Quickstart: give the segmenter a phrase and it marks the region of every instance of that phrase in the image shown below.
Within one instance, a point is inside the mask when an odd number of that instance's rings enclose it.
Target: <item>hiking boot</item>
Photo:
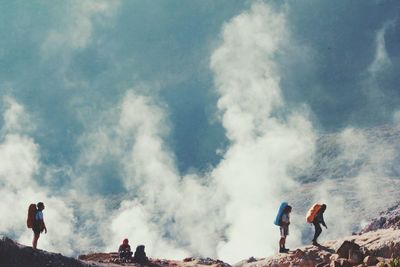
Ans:
[[[313,240],[312,243],[312,245],[316,246],[320,246],[320,244],[316,241]]]
[[[284,248],[280,248],[279,251],[279,253],[288,253],[289,249]]]

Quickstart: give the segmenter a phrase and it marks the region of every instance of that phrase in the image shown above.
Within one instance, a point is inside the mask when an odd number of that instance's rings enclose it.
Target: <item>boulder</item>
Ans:
[[[304,256],[306,254],[303,250],[299,249],[297,249],[294,251],[294,255],[295,253],[296,257],[300,257],[299,258]]]
[[[349,262],[353,265],[357,265],[362,263],[363,261],[364,256],[362,251],[359,249],[356,250],[352,248],[349,251],[349,258],[348,256]]]
[[[255,262],[258,260],[256,258],[252,257],[250,257],[247,261],[247,263]]]
[[[348,260],[343,258],[339,258],[339,259],[332,261],[331,262],[330,267],[351,267],[353,266]]]
[[[377,258],[373,256],[369,256],[365,257],[363,261],[366,266],[376,265],[378,262]]]
[[[338,254],[334,254],[330,256],[330,260],[333,261],[337,260],[339,257],[339,255]]]
[[[348,259],[350,256],[350,250],[354,252],[353,253],[356,251],[360,251],[360,246],[353,241],[351,241],[345,240],[341,245],[336,251],[336,254],[338,254],[340,258],[344,258]]]

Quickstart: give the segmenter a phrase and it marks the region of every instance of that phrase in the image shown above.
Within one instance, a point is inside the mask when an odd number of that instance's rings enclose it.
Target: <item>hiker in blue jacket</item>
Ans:
[[[286,253],[290,250],[286,248],[285,247],[286,238],[289,234],[290,214],[291,210],[292,212],[292,207],[288,205],[289,206],[286,206],[282,213],[281,217],[279,221],[280,231],[280,235],[281,237],[279,243],[279,248],[280,246],[279,252],[282,253]]]

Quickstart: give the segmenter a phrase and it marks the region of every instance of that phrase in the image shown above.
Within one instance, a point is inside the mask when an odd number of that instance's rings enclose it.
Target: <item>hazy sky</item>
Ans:
[[[398,124],[400,120],[400,29],[399,25],[400,5],[399,1],[245,1],[241,0],[145,1],[0,1],[0,109],[2,113],[0,120],[0,182],[9,202],[26,194],[30,202],[42,197],[67,209],[82,212],[84,216],[72,216],[71,221],[65,223],[65,232],[74,231],[72,225],[82,222],[87,232],[95,233],[102,246],[110,246],[105,235],[98,232],[117,233],[124,216],[137,216],[149,227],[142,236],[160,247],[152,247],[155,253],[169,247],[173,256],[191,254],[218,256],[234,261],[235,249],[246,238],[241,233],[255,217],[270,220],[271,214],[258,215],[257,203],[271,199],[273,209],[279,202],[278,198],[296,186],[286,169],[291,167],[306,168],[311,164],[317,136],[322,133],[339,133],[348,128],[355,129]],[[116,218],[111,230],[102,225],[93,230],[89,225],[110,213]],[[22,240],[29,240],[29,235],[9,225],[2,225],[0,232],[11,233]],[[75,253],[77,244],[93,245],[89,236],[82,234],[76,245],[73,240],[65,253]],[[180,203],[191,197],[200,207],[182,207]],[[211,226],[200,220],[210,214],[218,217]],[[31,192],[19,189],[29,182],[35,183]],[[244,187],[254,193],[252,199],[237,189]],[[268,243],[255,252],[270,251],[273,246]],[[96,213],[87,206],[86,201],[97,203]],[[256,232],[247,241],[257,244]],[[64,215],[54,214],[55,219],[63,222]],[[250,219],[232,223],[237,216]],[[255,182],[246,183],[250,172]],[[208,236],[197,236],[194,232],[205,232]],[[202,205],[208,205],[207,211],[199,211]],[[263,190],[271,193],[265,200]],[[162,203],[171,196],[171,204]],[[254,205],[254,213],[245,208]],[[18,205],[24,210],[26,201]],[[134,232],[138,229],[131,225],[129,229]]]
[[[212,73],[209,68],[210,55],[220,41],[220,31],[225,23],[248,7],[253,1],[113,1],[101,3],[86,1],[77,7],[73,1],[1,1],[0,52],[0,91],[2,95],[9,95],[25,106],[40,124],[40,131],[34,132],[35,138],[45,152],[49,162],[73,161],[79,151],[77,140],[87,128],[87,123],[97,118],[102,110],[116,105],[126,90],[133,88],[153,97],[165,107],[171,128],[168,144],[177,156],[179,170],[186,172],[193,168],[203,170],[210,164],[215,165],[220,158],[215,152],[228,144],[216,114],[216,96]],[[313,113],[315,123],[322,132],[339,130],[349,125],[367,127],[390,123],[399,102],[398,77],[399,67],[398,24],[399,6],[396,1],[338,1],[290,1],[276,8],[286,10],[288,27],[291,33],[291,42],[299,48],[295,50],[282,50],[275,54],[281,70],[281,85],[283,93],[290,106],[306,103]],[[371,70],[371,66],[376,58],[379,44],[382,49],[376,64],[383,64],[379,69]],[[379,72],[374,78],[370,78],[370,71]]]

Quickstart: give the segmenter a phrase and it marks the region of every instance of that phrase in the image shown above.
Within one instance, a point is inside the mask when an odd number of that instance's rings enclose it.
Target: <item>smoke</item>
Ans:
[[[368,98],[369,103],[368,104],[369,108],[376,111],[372,116],[379,116],[379,118],[383,118],[389,115],[389,110],[385,103],[389,102],[388,101],[389,97],[385,91],[385,87],[382,81],[384,76],[386,72],[390,71],[394,67],[386,49],[385,35],[388,30],[389,29],[394,26],[394,22],[390,20],[385,22],[383,26],[375,33],[375,38],[374,42],[375,48],[375,54],[370,65],[366,68],[364,81],[362,81],[362,91]]]
[[[391,65],[391,61],[386,50],[385,39],[385,34],[387,30],[389,27],[393,27],[393,21],[387,21],[379,31],[377,31],[375,39],[376,44],[375,57],[373,61],[368,68],[368,72],[373,76],[377,75]]]
[[[82,138],[81,144],[84,149],[80,162],[85,164],[84,168],[80,165],[78,169],[87,169],[91,170],[110,161],[118,162],[119,178],[124,191],[119,197],[123,201],[114,207],[115,211],[110,211],[111,216],[111,233],[104,238],[108,248],[113,249],[123,238],[128,237],[133,244],[145,244],[149,254],[159,257],[181,258],[185,255],[205,255],[216,256],[216,245],[220,237],[220,233],[223,226],[219,218],[220,196],[215,194],[212,189],[212,182],[208,183],[206,178],[191,174],[182,177],[177,171],[174,157],[167,146],[164,139],[168,131],[168,123],[165,117],[163,108],[158,105],[149,97],[137,94],[132,90],[128,90],[117,108],[105,112],[102,118],[113,117],[107,123],[100,127],[95,123],[92,132]],[[94,176],[89,173],[83,179],[90,178]],[[83,185],[88,184],[92,181],[83,181]],[[76,182],[76,187],[82,182]]]
[[[280,202],[288,198],[298,185],[289,173],[291,169],[303,169],[309,165],[314,151],[315,135],[311,124],[304,110],[288,111],[279,117],[277,110],[286,108],[279,83],[280,79],[275,59],[281,48],[288,46],[290,41],[284,13],[276,12],[267,5],[256,2],[249,11],[240,14],[224,26],[222,43],[211,57],[211,67],[215,74],[215,83],[220,96],[218,104],[224,126],[231,144],[218,167],[212,172],[218,184],[228,195],[229,200],[225,208],[225,222],[229,227],[226,232],[227,240],[219,243],[219,258],[234,262],[249,256],[262,256],[276,251],[278,236],[278,231],[271,225]],[[298,239],[298,231],[292,231],[291,241]]]
[[[168,133],[168,122],[165,116],[165,109],[149,97],[136,94],[134,90],[128,90],[119,104],[114,108],[104,111],[86,130],[77,143],[83,148],[75,166],[62,166],[58,169],[41,165],[38,145],[27,136],[19,137],[32,145],[28,153],[37,166],[30,168],[21,183],[30,182],[34,188],[41,188],[41,195],[33,195],[32,199],[40,199],[47,204],[46,219],[57,225],[63,225],[62,232],[52,233],[51,238],[43,238],[43,248],[52,248],[71,255],[73,247],[84,246],[88,249],[95,247],[94,243],[113,251],[122,238],[128,237],[132,244],[145,244],[149,255],[157,257],[180,258],[186,255],[194,255],[216,257],[232,262],[242,259],[250,255],[261,256],[274,252],[279,231],[271,226],[279,202],[298,186],[289,172],[296,169],[302,169],[310,164],[314,146],[314,133],[305,110],[286,111],[279,84],[280,77],[276,67],[274,58],[280,47],[288,44],[284,13],[276,13],[265,4],[257,3],[247,12],[240,15],[225,25],[222,42],[211,58],[211,68],[215,74],[215,82],[220,98],[218,105],[222,122],[231,143],[218,167],[203,175],[195,174],[181,175],[177,172],[175,159],[164,139]],[[34,180],[41,167],[48,184],[59,172],[65,172],[70,178],[70,183],[66,182],[64,194],[54,196],[49,188],[42,187]],[[99,194],[99,184],[107,187],[118,183],[122,190],[115,198],[107,201]],[[6,110],[6,125],[18,126],[15,117],[22,112],[22,107],[18,106]],[[102,176],[98,170],[104,170],[105,166],[114,171],[113,177]],[[292,240],[296,242],[299,231],[292,232]],[[58,245],[63,238],[70,246]],[[20,235],[19,241],[28,242],[28,238]],[[26,197],[21,197],[22,206],[26,205]],[[59,203],[68,203],[69,207],[63,206]],[[7,191],[12,192],[11,187],[5,187]],[[23,230],[17,229],[16,236]],[[294,224],[293,229],[299,228]]]
[[[217,258],[233,263],[251,256],[262,257],[278,251],[279,230],[273,223],[279,203],[287,199],[293,208],[288,247],[300,245],[307,229],[304,217],[307,207],[317,201],[327,204],[326,220],[329,228],[321,238],[336,238],[351,231],[368,211],[382,209],[390,202],[396,187],[388,187],[393,180],[388,172],[395,163],[398,155],[391,139],[382,138],[377,134],[350,128],[329,139],[335,145],[326,147],[335,157],[318,159],[316,131],[311,122],[311,112],[306,105],[296,109],[289,107],[282,94],[281,78],[284,74],[279,60],[286,56],[283,51],[296,51],[296,44],[289,29],[286,9],[275,10],[265,3],[256,2],[247,10],[227,22],[223,28],[219,45],[211,54],[210,65],[218,98],[218,114],[230,145],[221,154],[222,158],[217,166],[204,173],[179,174],[176,159],[166,140],[172,124],[169,120],[168,107],[155,98],[141,92],[152,92],[151,88],[129,89],[116,102],[84,122],[82,133],[76,142],[79,152],[76,161],[69,165],[52,166],[42,163],[41,147],[31,136],[38,130],[35,120],[25,108],[11,97],[4,98],[3,123],[0,133],[0,192],[3,197],[0,208],[3,214],[12,209],[18,211],[0,222],[1,232],[11,235],[24,244],[30,244],[32,235],[25,227],[25,212],[29,203],[44,202],[46,206],[45,215],[49,233],[40,238],[39,248],[61,252],[68,255],[102,250],[115,251],[123,238],[129,238],[132,247],[144,243],[148,256],[180,259],[186,256],[203,256]],[[69,24],[62,30],[52,30],[41,48],[44,55],[57,55],[58,50],[69,52],[85,48],[91,41],[93,32],[92,20],[98,15],[102,18],[115,12],[115,5],[104,1],[72,5],[71,21],[77,20],[77,24]],[[377,75],[387,67],[390,61],[384,47],[384,29],[377,34],[377,53],[369,69],[372,76]],[[318,172],[316,182],[308,184],[301,180],[303,174],[321,166],[327,166],[327,171]],[[380,129],[380,132],[390,134],[390,130]],[[398,120],[400,116],[396,112],[393,119]],[[379,188],[388,188],[383,194]]]
[[[328,205],[327,216],[330,221],[334,222],[334,228],[327,232],[326,238],[335,238],[349,233],[349,230],[358,231],[366,218],[370,218],[394,203],[393,194],[397,194],[396,185],[398,183],[396,167],[398,163],[398,144],[397,112],[393,112],[393,119],[395,126],[383,126],[370,130],[361,130],[349,126],[332,138],[335,145],[330,149],[337,150],[337,155],[331,159],[332,163],[325,163],[334,171],[340,170],[334,180],[325,179],[315,189],[318,193],[314,200],[324,200]],[[368,75],[363,84],[364,91],[370,99],[369,109],[379,113],[387,113],[385,109],[386,95],[378,82],[393,64],[385,48],[385,34],[389,27],[393,27],[393,21],[388,21],[376,32],[375,41],[375,54],[371,63],[365,71]]]
[[[7,233],[17,237],[21,242],[29,244],[32,239],[32,232],[26,228],[26,218],[29,203],[36,203],[42,200],[50,210],[45,212],[47,219],[52,223],[48,225],[49,235],[41,239],[40,244],[43,249],[52,249],[56,248],[70,255],[74,250],[76,242],[66,242],[66,240],[72,240],[74,218],[69,216],[71,209],[60,199],[52,195],[50,190],[46,187],[42,187],[38,181],[38,177],[41,168],[40,157],[40,147],[26,134],[34,127],[33,120],[26,112],[24,108],[11,97],[3,97],[4,111],[3,115],[4,123],[1,130],[0,143],[0,179],[2,200],[0,204],[0,210],[5,214],[10,214],[0,221],[0,227],[2,234]]]
[[[330,156],[318,159],[315,165],[323,166],[315,172],[319,175],[317,181],[308,190],[315,192],[311,202],[326,203],[328,207],[325,216],[329,229],[321,236],[322,240],[334,239],[360,230],[364,225],[366,220],[371,219],[397,201],[392,197],[398,193],[398,174],[396,170],[398,163],[398,128],[388,127],[382,127],[370,130],[362,130],[349,127],[337,134],[326,137],[332,143],[329,145],[325,144],[321,153]]]
[[[61,27],[54,27],[54,29],[50,30],[46,39],[42,45],[42,54],[46,56],[60,56],[56,53],[62,50],[64,55],[66,51],[71,51],[85,48],[90,43],[93,32],[93,22],[98,16],[102,19],[106,19],[112,16],[116,11],[119,5],[119,1],[108,1],[101,0],[97,1],[92,1],[88,2],[76,1],[71,2],[64,6],[64,12],[68,14],[63,21],[64,25]]]

